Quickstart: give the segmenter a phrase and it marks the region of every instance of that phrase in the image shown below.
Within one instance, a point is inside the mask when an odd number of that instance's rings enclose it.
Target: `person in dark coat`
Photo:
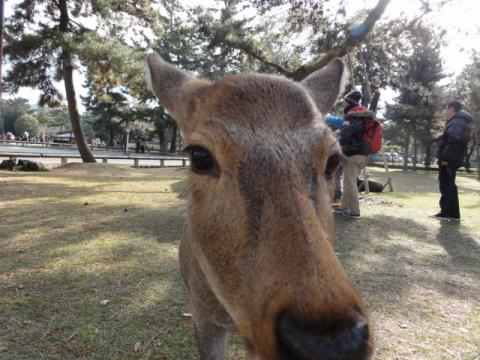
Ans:
[[[447,119],[444,131],[440,139],[441,140],[437,156],[439,168],[439,185],[441,196],[439,204],[441,211],[433,216],[440,220],[449,220],[460,221],[460,213],[457,186],[455,182],[457,169],[463,165],[471,132],[473,120],[472,116],[466,111],[462,109],[462,104],[457,101],[451,101],[446,105],[445,112]]]

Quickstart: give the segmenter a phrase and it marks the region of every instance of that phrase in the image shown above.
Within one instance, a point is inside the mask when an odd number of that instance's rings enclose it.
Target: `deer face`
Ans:
[[[339,92],[344,66],[338,59],[300,84],[278,77],[252,74],[227,77],[215,84],[193,78],[165,63],[156,53],[147,56],[148,74],[153,90],[161,102],[176,119],[184,135],[191,161],[187,238],[193,253],[210,288],[243,335],[252,353],[262,359],[367,359],[371,350],[363,303],[348,280],[332,249],[333,220],[330,204],[331,178],[341,160],[341,150],[334,136],[323,122],[322,114],[333,104]]]

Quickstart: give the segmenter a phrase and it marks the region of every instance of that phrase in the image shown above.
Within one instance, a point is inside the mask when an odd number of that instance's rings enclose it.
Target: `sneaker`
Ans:
[[[358,212],[358,214],[352,213],[342,213],[343,216],[348,218],[359,219],[361,218],[361,216]]]
[[[450,218],[446,216],[441,213],[437,213],[437,214],[430,216],[433,218],[434,218],[438,220],[445,221],[449,221],[450,219]]]
[[[343,214],[343,208],[341,207],[334,207],[333,210],[334,213],[339,214]]]
[[[332,207],[335,208],[341,207],[341,200],[338,199],[336,200],[332,203]]]

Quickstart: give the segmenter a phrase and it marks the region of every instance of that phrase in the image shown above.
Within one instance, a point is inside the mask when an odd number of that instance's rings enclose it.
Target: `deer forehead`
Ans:
[[[321,116],[311,98],[301,85],[292,81],[283,78],[267,75],[251,74],[226,77],[206,90],[200,97],[200,106],[196,107],[196,111],[204,121],[215,119],[221,122],[230,122],[242,127],[267,128],[271,130],[310,126],[316,121],[320,121]]]
[[[224,152],[227,147],[235,147],[234,151],[277,153],[287,152],[293,155],[300,152],[306,153],[302,149],[316,149],[323,143],[330,147],[335,140],[325,125],[321,114],[302,85],[286,79],[270,75],[248,74],[227,77],[205,89],[196,97],[190,122],[195,123],[194,130],[186,135],[186,142],[204,145],[215,144],[219,152]]]

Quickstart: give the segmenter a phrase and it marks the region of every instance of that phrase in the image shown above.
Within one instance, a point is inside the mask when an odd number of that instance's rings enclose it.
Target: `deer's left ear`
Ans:
[[[312,97],[317,107],[322,114],[325,114],[332,107],[340,93],[343,91],[345,80],[347,77],[347,71],[345,65],[342,60],[336,58],[323,68],[314,72],[302,81],[302,85],[306,87],[309,93]]]

